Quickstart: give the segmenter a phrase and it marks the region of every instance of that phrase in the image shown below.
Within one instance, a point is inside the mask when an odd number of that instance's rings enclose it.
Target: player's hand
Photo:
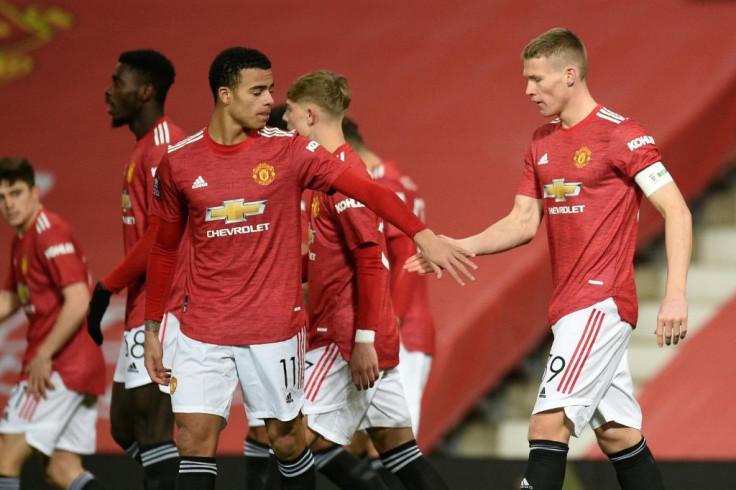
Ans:
[[[658,313],[657,320],[657,326],[655,332],[657,339],[658,346],[662,347],[663,345],[678,344],[679,340],[684,339],[687,333],[687,325],[688,315],[687,302],[683,294],[676,296],[665,296]]]
[[[414,272],[423,275],[435,272],[434,271],[431,265],[421,252],[419,252],[414,255],[406,259],[405,263],[402,267],[409,272]]]
[[[442,277],[442,269],[446,270],[457,283],[464,287],[465,284],[458,271],[471,280],[476,280],[468,269],[476,270],[477,266],[468,258],[476,255],[464,248],[456,241],[447,237],[440,237],[436,235],[429,229],[425,229],[415,235],[414,240],[428,264],[436,275],[438,279]]]
[[[350,362],[350,366],[353,382],[358,390],[372,388],[379,376],[378,358],[373,342],[355,342]]]
[[[103,344],[103,338],[101,324],[102,319],[109,305],[111,295],[111,291],[107,290],[101,282],[97,282],[93,291],[89,304],[89,308],[87,316],[87,329],[89,334],[98,346]]]
[[[171,370],[164,367],[162,362],[163,354],[163,349],[157,332],[152,332],[146,331],[144,343],[144,364],[153,382],[164,386],[169,385],[171,374]]]
[[[56,388],[50,380],[52,369],[52,362],[50,357],[37,354],[24,370],[28,374],[27,391],[28,395],[33,397],[37,401],[42,398],[46,398],[46,389],[52,390]]]

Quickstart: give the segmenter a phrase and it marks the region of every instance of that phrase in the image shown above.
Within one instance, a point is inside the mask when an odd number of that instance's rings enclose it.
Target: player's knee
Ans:
[[[368,433],[375,449],[381,454],[391,450],[415,439],[411,428],[368,428]]]
[[[177,448],[181,456],[211,457],[215,457],[219,435],[224,423],[222,418],[217,416],[206,414],[177,414],[177,421],[178,428],[177,439]]]
[[[623,450],[633,446],[641,441],[642,435],[640,431],[634,428],[626,427],[614,422],[610,422],[600,427],[595,430],[597,441],[600,448],[604,454],[612,454]]]
[[[291,421],[280,421],[276,419],[270,419],[267,423],[267,428],[270,444],[276,456],[283,460],[290,460],[299,456],[306,446],[306,438],[302,418],[297,418]]]
[[[573,424],[565,415],[564,410],[560,408],[531,415],[528,433],[528,440],[543,440],[568,441],[573,429]]]
[[[75,454],[64,452],[55,452],[51,458],[45,459],[43,466],[45,479],[48,484],[56,488],[67,488],[72,481],[83,472],[81,456]]]

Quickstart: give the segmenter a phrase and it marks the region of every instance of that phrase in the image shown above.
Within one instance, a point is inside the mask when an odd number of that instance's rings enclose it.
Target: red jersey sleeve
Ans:
[[[164,156],[157,170],[153,186],[152,195],[154,199],[152,206],[152,213],[167,221],[186,221],[187,213],[186,205],[182,200],[181,196],[176,184],[168,157]]]
[[[367,243],[371,243],[376,244],[380,243],[379,221],[375,214],[363,205],[348,197],[340,193],[336,193],[326,199],[332,206],[331,213],[335,215],[345,239],[349,249],[353,250]]]
[[[640,124],[633,120],[627,119],[614,130],[609,143],[609,154],[613,167],[633,181],[637,173],[662,159],[661,155],[655,144],[655,140]]]
[[[524,166],[522,178],[517,190],[517,194],[539,199],[543,198],[537,175],[535,171],[534,162],[531,145],[527,149],[524,160]]]
[[[345,164],[317,143],[300,136],[296,135],[292,137],[290,148],[292,156],[292,160],[297,167],[299,174],[300,184],[303,189],[307,188],[315,190],[327,192],[338,175],[348,168]]]
[[[79,282],[88,283],[88,271],[81,252],[73,235],[68,227],[60,223],[55,223],[52,227],[38,235],[37,243],[39,248],[39,256],[48,272],[51,279],[60,289],[70,284]]]

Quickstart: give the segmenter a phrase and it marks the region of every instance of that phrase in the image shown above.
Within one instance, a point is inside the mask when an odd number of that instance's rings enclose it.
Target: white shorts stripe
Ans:
[[[330,344],[323,353],[309,378],[305,391],[307,399],[313,402],[315,399],[324,380],[327,376],[332,366],[339,355],[339,350],[336,344]]]
[[[568,394],[572,393],[574,387],[590,354],[594,343],[599,333],[605,314],[593,308],[582,336],[577,346],[570,363],[565,371],[558,387],[558,391]]]

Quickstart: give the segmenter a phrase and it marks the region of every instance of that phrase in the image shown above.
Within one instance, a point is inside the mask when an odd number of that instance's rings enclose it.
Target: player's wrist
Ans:
[[[148,320],[146,320],[144,325],[144,329],[145,333],[150,333],[155,334],[157,335],[159,331],[161,323],[160,321]]]
[[[375,331],[371,330],[363,329],[356,329],[355,336],[355,343],[375,343]]]

